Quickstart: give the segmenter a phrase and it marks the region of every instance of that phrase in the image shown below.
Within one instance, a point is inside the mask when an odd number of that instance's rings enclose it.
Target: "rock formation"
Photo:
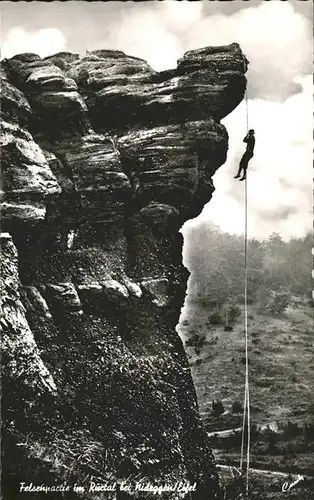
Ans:
[[[39,484],[78,484],[86,488],[84,493],[71,491],[66,498],[75,499],[132,498],[134,493],[88,493],[88,483],[140,478],[156,484],[188,481],[198,487],[190,493],[192,499],[218,498],[218,479],[212,454],[199,415],[195,393],[183,345],[175,329],[184,300],[188,273],[182,264],[182,239],[179,229],[185,221],[198,215],[213,193],[212,175],[225,162],[229,136],[220,121],[240,103],[245,93],[247,62],[237,44],[223,47],[211,47],[187,52],[174,69],[157,73],[144,61],[118,51],[100,50],[89,52],[85,57],[64,52],[42,59],[35,54],[27,53],[2,61],[2,258],[3,398],[2,402],[3,494],[8,499],[19,498],[20,482]],[[161,498],[184,498],[186,494],[177,491],[163,494]],[[32,493],[32,499],[43,498],[44,493]],[[145,493],[138,492],[135,498],[147,498]],[[49,498],[64,498],[60,492]]]

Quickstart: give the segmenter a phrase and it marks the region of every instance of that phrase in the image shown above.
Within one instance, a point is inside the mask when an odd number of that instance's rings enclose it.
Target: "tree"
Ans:
[[[274,431],[268,426],[268,427],[265,433],[265,438],[268,445],[268,452],[271,454],[275,454],[277,451],[278,436],[276,432]]]
[[[220,401],[222,400],[213,400],[212,403],[212,412],[214,416],[218,417],[222,415],[224,413],[225,409],[223,403]]]
[[[282,313],[286,309],[289,304],[291,298],[289,292],[285,290],[282,290],[277,292],[271,291],[271,293],[266,303],[265,308],[266,310],[272,314],[278,314]]]
[[[232,405],[232,413],[241,413],[243,408],[242,409],[242,404],[238,401],[234,401]]]
[[[202,301],[204,305],[208,304],[217,310],[227,302],[235,301],[244,290],[244,235],[234,235],[223,233],[216,227],[203,221],[197,225],[189,226],[185,233],[184,263],[191,272],[188,293],[189,299],[198,302]],[[262,241],[254,239],[249,239],[247,260],[248,268],[248,297],[250,301],[260,301],[260,290],[264,289],[266,298],[274,292],[279,293],[283,301],[282,290],[286,290],[291,294],[307,297],[312,287],[311,277],[312,261],[311,251],[312,243],[312,234],[310,233],[304,238],[294,238],[287,242],[282,240],[280,234],[274,233],[268,240]],[[273,298],[275,313],[278,306],[282,310],[283,305],[279,306],[279,297]],[[267,303],[262,299],[264,307]]]

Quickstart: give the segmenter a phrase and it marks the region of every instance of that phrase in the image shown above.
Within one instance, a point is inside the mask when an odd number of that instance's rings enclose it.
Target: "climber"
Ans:
[[[237,175],[233,178],[239,178],[241,174],[242,170],[243,171],[242,178],[241,176],[240,181],[242,181],[246,178],[246,174],[249,160],[253,157],[254,151],[255,141],[254,130],[250,129],[247,134],[243,141],[247,143],[246,151],[244,153],[242,157],[239,165],[239,169]]]

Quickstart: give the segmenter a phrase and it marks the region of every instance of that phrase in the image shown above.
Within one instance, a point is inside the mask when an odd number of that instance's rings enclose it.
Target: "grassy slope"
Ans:
[[[286,424],[288,420],[300,424],[313,423],[314,416],[310,409],[314,402],[314,341],[312,333],[313,325],[313,317],[311,309],[302,303],[295,307],[289,307],[284,314],[275,317],[258,313],[255,305],[249,306],[249,338],[251,417],[253,422],[260,426],[269,424],[276,430],[277,422]],[[242,425],[242,414],[231,414],[232,403],[236,400],[243,402],[245,366],[244,361],[244,316],[239,317],[232,331],[226,333],[223,326],[209,326],[208,317],[212,310],[195,304],[187,304],[182,313],[178,330],[181,337],[186,341],[193,332],[206,335],[206,342],[198,356],[193,347],[186,348],[188,354],[199,403],[200,411],[208,430],[212,432],[227,429],[236,428]],[[260,441],[252,450],[251,465],[256,468],[289,472],[293,473],[313,470],[314,477],[314,465],[313,452],[303,453],[286,452],[269,455]],[[238,464],[240,449],[224,449],[223,446],[213,451],[219,463]],[[222,400],[226,411],[221,417],[215,418],[211,415],[213,398]],[[266,498],[282,498],[275,495]]]
[[[314,352],[313,323],[313,315],[309,307],[300,304],[297,308],[289,307],[285,313],[276,317],[259,314],[252,304],[249,308],[249,325],[250,390],[253,421],[258,424],[268,424],[290,420],[302,424],[310,419],[309,412],[310,403],[314,404],[314,367],[313,356]],[[211,399],[221,399],[227,411],[231,410],[232,402],[236,400],[243,401],[245,368],[244,361],[244,350],[243,315],[237,321],[232,331],[225,332],[223,326],[208,326],[208,317],[210,310],[195,304],[187,304],[183,311],[178,328],[181,337],[187,339],[192,330],[206,335],[206,343],[202,349],[200,355],[196,355],[193,348],[187,348],[201,413],[206,418],[211,413]],[[222,423],[215,430],[227,428]],[[183,325],[185,318],[189,321],[189,325]],[[201,358],[202,362],[198,364],[197,360]]]

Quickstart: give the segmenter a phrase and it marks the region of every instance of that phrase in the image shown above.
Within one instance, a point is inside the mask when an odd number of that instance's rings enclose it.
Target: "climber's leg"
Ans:
[[[248,164],[250,160],[253,156],[254,155],[250,152],[246,152],[244,156],[243,157],[243,174],[241,179],[239,180],[241,181],[246,179],[247,173]]]
[[[247,167],[247,166],[243,168],[243,172],[242,177],[238,180],[242,181],[246,179]]]
[[[246,156],[243,156],[243,161],[242,168],[243,172],[242,176],[239,180],[241,181],[245,179],[246,177],[247,170],[248,166],[249,159],[248,155],[244,155]]]
[[[241,159],[238,172],[237,175],[234,176],[235,180],[236,179],[239,177],[240,177],[241,173],[243,169],[243,164],[245,156],[245,152]]]

